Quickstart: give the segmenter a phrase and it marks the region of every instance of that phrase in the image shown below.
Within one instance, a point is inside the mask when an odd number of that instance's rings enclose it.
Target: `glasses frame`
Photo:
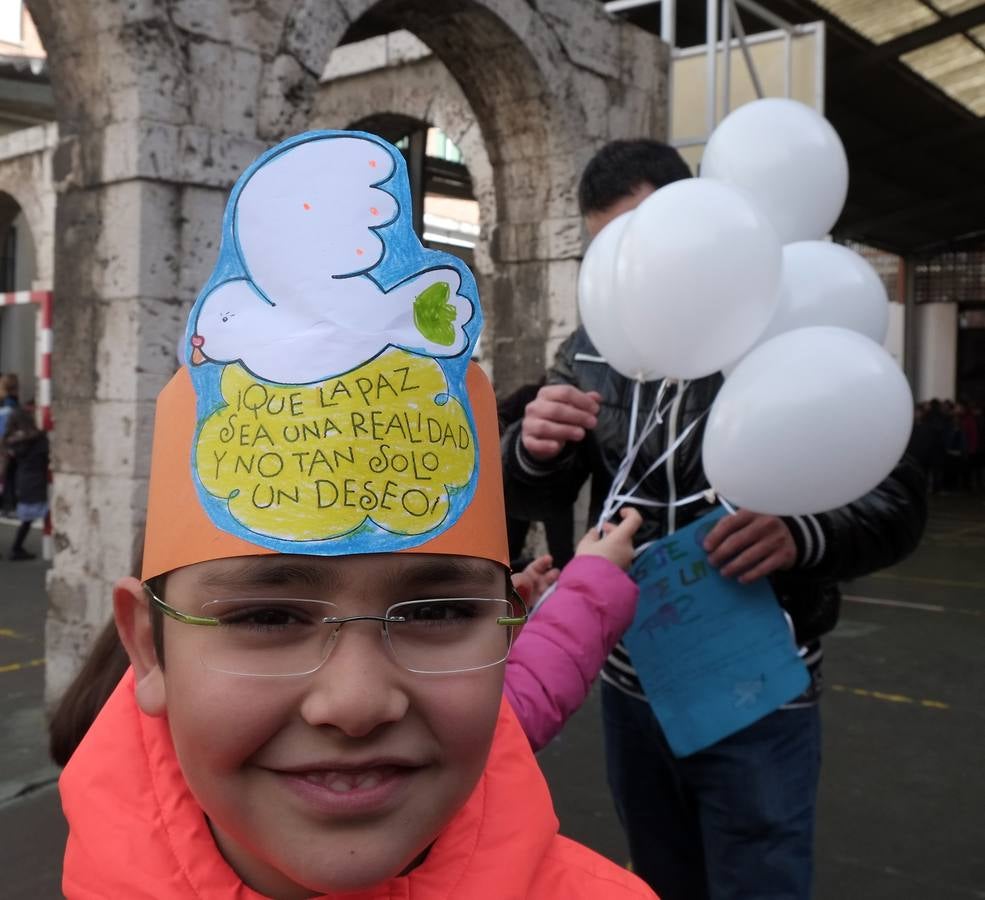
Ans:
[[[439,672],[411,669],[400,661],[390,639],[386,624],[406,622],[405,618],[397,616],[356,615],[343,617],[323,617],[321,624],[338,626],[335,635],[341,630],[341,626],[351,621],[375,621],[381,623],[381,635],[391,656],[400,667],[414,674],[435,675],[454,674],[471,671],[476,671],[498,665],[507,659],[516,635],[511,632],[506,654],[501,660],[480,666]],[[141,583],[151,602],[161,613],[183,624],[207,627],[215,627],[223,624],[219,618],[185,613],[171,606],[157,596],[147,583]],[[510,577],[510,596],[501,600],[517,605],[522,612],[520,616],[498,616],[495,624],[512,629],[522,627],[529,619],[529,613],[524,600],[512,585],[512,571]],[[331,646],[317,667],[305,672],[280,675],[276,674],[237,673],[224,670],[210,670],[245,677],[269,678],[274,677],[301,677],[313,674],[325,664],[331,653]],[[474,599],[500,600],[502,598],[427,598],[424,602],[433,602],[437,600]],[[412,601],[401,601],[390,606],[389,610]]]

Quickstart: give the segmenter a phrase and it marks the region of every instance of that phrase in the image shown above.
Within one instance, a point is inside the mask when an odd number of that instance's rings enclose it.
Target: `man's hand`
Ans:
[[[597,392],[584,392],[570,385],[546,385],[541,387],[535,399],[526,405],[521,432],[521,439],[525,450],[534,459],[546,461],[558,456],[567,442],[581,441],[589,430],[596,426],[601,397]]]
[[[745,510],[739,510],[733,515],[728,515],[719,520],[705,540],[704,548],[709,554],[709,560],[725,577],[736,577],[740,583],[747,584],[777,571],[790,569],[796,561],[797,551],[793,537],[784,522],[778,517],[758,514]]]
[[[538,600],[547,589],[557,581],[560,571],[552,565],[552,557],[548,555],[543,555],[534,560],[521,572],[512,574],[513,586],[521,596],[526,604],[530,605]]]

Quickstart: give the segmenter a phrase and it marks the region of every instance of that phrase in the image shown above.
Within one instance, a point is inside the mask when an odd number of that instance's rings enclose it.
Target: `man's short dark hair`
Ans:
[[[578,196],[581,215],[607,210],[617,202],[629,196],[641,185],[649,184],[658,189],[672,182],[692,177],[691,171],[676,149],[660,142],[648,139],[615,140],[602,147],[589,162],[580,179]]]

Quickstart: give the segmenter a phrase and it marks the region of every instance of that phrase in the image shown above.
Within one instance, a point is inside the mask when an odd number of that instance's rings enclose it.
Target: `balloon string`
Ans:
[[[628,443],[631,446],[635,440],[636,428],[638,418],[640,398],[643,383],[641,379],[634,380],[631,402]]]
[[[610,488],[609,495],[619,492],[627,479],[633,463],[643,441],[652,429],[651,421],[652,415],[648,413],[642,432],[637,438],[636,429],[639,416],[639,405],[643,382],[641,378],[634,381],[631,400],[629,429],[627,437],[627,450],[617,469]],[[603,513],[599,520],[597,527],[601,537],[602,531],[602,523],[610,517],[604,513],[610,504],[608,497],[602,507]]]
[[[689,425],[663,454],[653,461],[644,473],[626,493],[613,492],[607,503],[603,508],[603,515],[599,522],[606,521],[616,514],[620,508],[628,502],[637,503],[636,493],[648,477],[660,466],[666,463],[667,459],[678,449],[700,423],[705,414],[702,414]],[[658,505],[669,507],[675,507],[683,504],[676,502],[672,504],[662,503]],[[650,505],[657,501],[650,501],[642,505]],[[703,493],[694,496],[704,497]],[[621,484],[619,490],[623,489]]]
[[[703,500],[708,503],[708,497],[709,491],[702,491],[677,500],[672,503],[661,501],[646,499],[627,494],[622,494],[616,495],[613,499],[619,501],[621,506],[627,503],[642,506],[656,508],[679,508]]]
[[[618,510],[618,506],[612,508],[612,498],[621,492],[638,454],[646,440],[657,426],[663,423],[663,414],[666,410],[660,410],[660,403],[673,379],[664,379],[661,384],[655,401],[644,420],[643,426],[637,436],[636,429],[639,418],[639,407],[643,382],[641,378],[634,381],[631,400],[629,428],[627,438],[627,450],[617,469],[607,497],[603,504],[596,528],[602,535],[602,525]]]

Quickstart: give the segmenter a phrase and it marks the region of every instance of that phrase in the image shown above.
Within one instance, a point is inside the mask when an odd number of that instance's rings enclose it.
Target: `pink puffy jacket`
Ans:
[[[554,592],[536,612],[519,635],[508,658],[504,691],[535,751],[546,745],[561,729],[566,721],[582,704],[609,653],[632,622],[638,597],[637,585],[616,565],[599,556],[578,556],[563,569]]]

